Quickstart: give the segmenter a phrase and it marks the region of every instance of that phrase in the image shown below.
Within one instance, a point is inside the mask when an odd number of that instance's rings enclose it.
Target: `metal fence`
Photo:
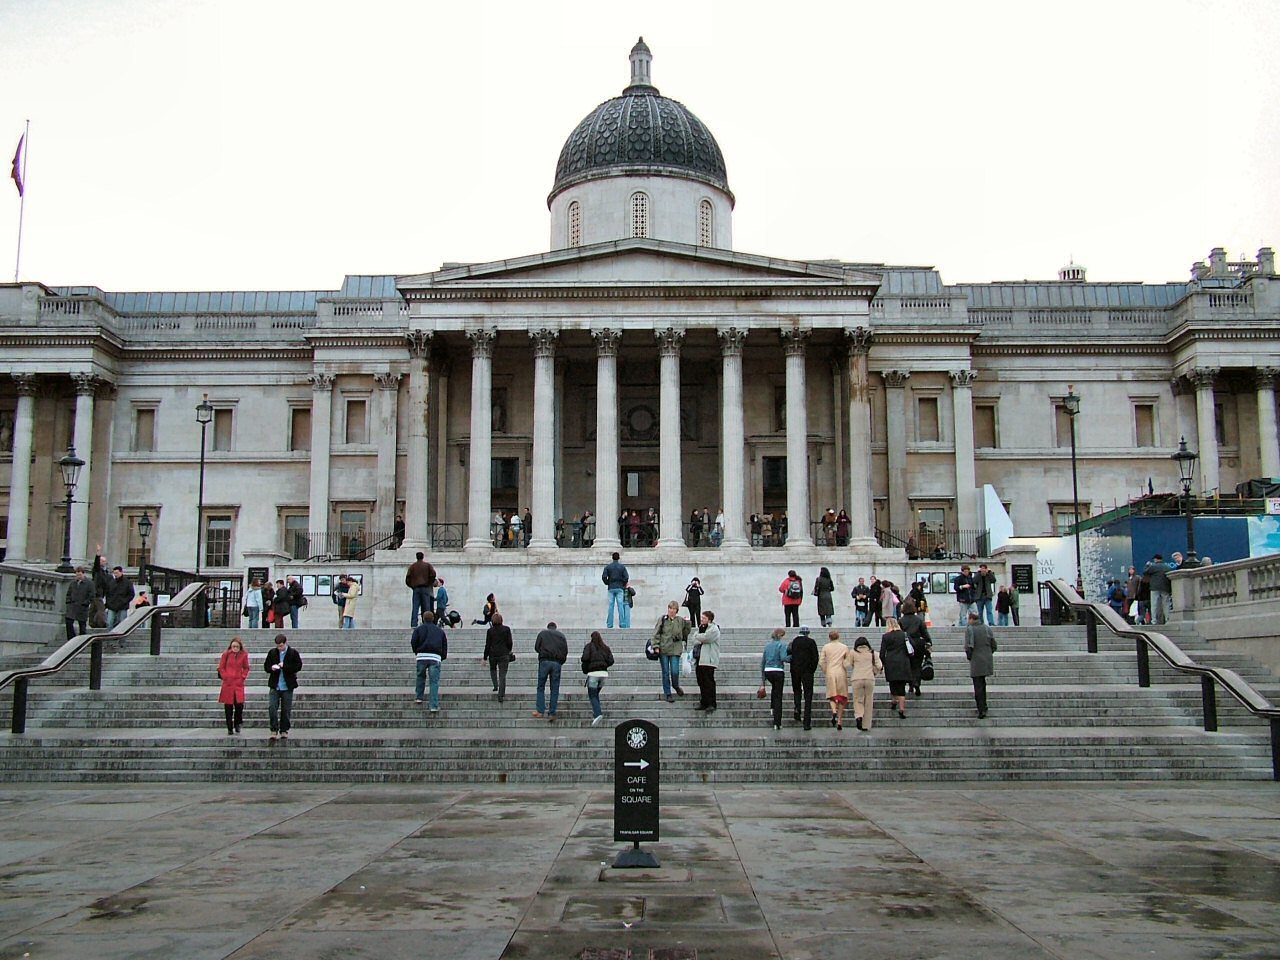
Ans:
[[[931,559],[936,560],[965,560],[990,557],[990,530],[967,530],[947,528],[921,528],[906,530],[884,530],[877,527],[875,534],[878,543],[883,547],[903,549],[911,560]]]
[[[168,624],[176,626],[202,626],[201,621],[207,626],[238,628],[242,623],[243,591],[243,579],[237,575],[197,575],[193,572],[147,564],[140,569],[139,581],[148,585],[153,601],[158,603],[160,597],[174,597],[190,584],[200,582],[206,583],[205,594],[188,608],[166,616],[171,618]]]

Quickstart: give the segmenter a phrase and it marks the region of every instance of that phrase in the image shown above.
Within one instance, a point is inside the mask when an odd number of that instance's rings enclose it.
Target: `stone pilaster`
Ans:
[[[1258,413],[1258,425],[1261,475],[1272,478],[1280,477],[1280,443],[1277,436],[1277,423],[1275,389],[1276,378],[1280,373],[1280,369],[1272,367],[1265,367],[1255,370],[1255,384]]]
[[[33,451],[36,379],[33,374],[13,374],[18,396],[15,418],[6,557],[7,561],[20,562],[27,560],[30,511],[31,461]]]
[[[330,516],[330,465],[332,426],[332,407],[334,375],[317,372],[308,377],[313,389],[311,425],[310,475],[308,532],[322,544],[327,533]]]
[[[849,483],[849,511],[851,523],[851,545],[867,546],[876,544],[874,534],[874,507],[872,481],[871,425],[871,406],[868,373],[868,357],[873,336],[868,328],[858,327],[847,331],[849,392],[848,405],[850,478]]]
[[[905,385],[911,372],[903,370],[885,370],[882,374],[886,390],[886,446],[888,454],[889,526],[896,536],[905,537],[913,525],[907,493],[906,478],[906,410]]]
[[[977,378],[977,372],[971,369],[951,371],[954,432],[954,464],[956,491],[957,525],[961,530],[976,530],[978,526],[978,510],[974,453],[974,438],[972,384]]]
[[[493,547],[490,531],[492,443],[492,354],[496,339],[496,330],[480,328],[466,332],[472,348],[472,365],[468,513],[468,527],[464,550],[487,552]]]
[[[596,448],[595,545],[606,550],[619,549],[618,521],[620,514],[619,485],[619,426],[617,372],[617,358],[621,336],[620,331],[605,328],[591,331],[597,351]]]
[[[660,363],[660,506],[658,546],[682,546],[684,542],[682,534],[683,505],[682,500],[680,396],[680,351],[685,334],[683,330],[665,328],[654,332],[659,345]]]
[[[76,401],[73,434],[73,443],[77,454],[84,462],[75,492],[71,515],[71,555],[75,563],[89,556],[88,516],[92,475],[94,410],[96,393],[102,380],[91,374],[74,374]]]
[[[406,539],[418,543],[428,541],[430,516],[429,497],[430,459],[429,439],[430,396],[430,360],[433,336],[429,331],[408,331],[406,335],[406,347],[410,358],[408,372],[408,407],[406,444],[405,511]]]
[[[1219,464],[1215,409],[1214,385],[1219,369],[1202,367],[1191,370],[1187,376],[1195,390],[1197,432],[1199,463],[1199,492],[1203,495],[1208,495],[1219,488]]]
[[[743,351],[747,335],[746,329],[732,327],[718,331],[722,360],[721,440],[722,444],[722,500],[725,523],[722,544],[725,548],[744,547],[748,545],[745,520],[745,430],[743,396]]]
[[[532,503],[533,527],[529,547],[552,548],[557,546],[554,535],[555,511],[555,475],[554,460],[555,438],[555,379],[554,361],[558,332],[542,328],[529,333],[534,349],[534,392],[532,470]]]
[[[383,535],[392,533],[396,503],[397,433],[399,384],[403,374],[396,372],[375,373],[374,378],[379,388],[380,400],[378,407],[375,441],[377,446],[376,477],[376,527],[379,534]]]
[[[786,547],[799,548],[813,546],[810,523],[807,417],[807,395],[805,357],[810,331],[795,326],[779,330],[785,359],[786,393],[786,438],[788,495]]]

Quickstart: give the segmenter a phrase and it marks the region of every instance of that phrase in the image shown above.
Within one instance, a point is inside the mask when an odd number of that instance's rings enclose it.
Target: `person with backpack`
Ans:
[[[1120,616],[1124,619],[1126,600],[1125,589],[1118,580],[1113,579],[1108,582],[1107,601],[1108,605]]]
[[[779,585],[778,590],[782,597],[782,601],[784,617],[784,627],[792,627],[799,628],[799,610],[804,597],[804,588],[803,583],[796,571],[793,569],[788,571],[787,577]]]
[[[455,625],[454,619],[447,613],[449,600],[449,595],[445,587],[445,580],[441,577],[437,577],[436,584],[434,610],[436,617],[437,624],[442,627],[446,625]]]

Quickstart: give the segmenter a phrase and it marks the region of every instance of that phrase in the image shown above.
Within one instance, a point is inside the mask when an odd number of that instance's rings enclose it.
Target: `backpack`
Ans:
[[[799,598],[803,597],[803,587],[801,581],[797,579],[792,579],[788,586],[785,594],[787,598]]]

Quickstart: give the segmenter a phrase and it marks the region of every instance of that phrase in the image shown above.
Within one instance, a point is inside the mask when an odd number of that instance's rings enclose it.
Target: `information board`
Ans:
[[[659,793],[660,768],[659,755],[659,728],[651,722],[635,719],[619,723],[615,728],[615,773],[614,840],[638,843],[659,841],[660,800]]]
[[[1035,592],[1033,564],[1011,564],[1011,580],[1016,591],[1021,594],[1031,594]]]

